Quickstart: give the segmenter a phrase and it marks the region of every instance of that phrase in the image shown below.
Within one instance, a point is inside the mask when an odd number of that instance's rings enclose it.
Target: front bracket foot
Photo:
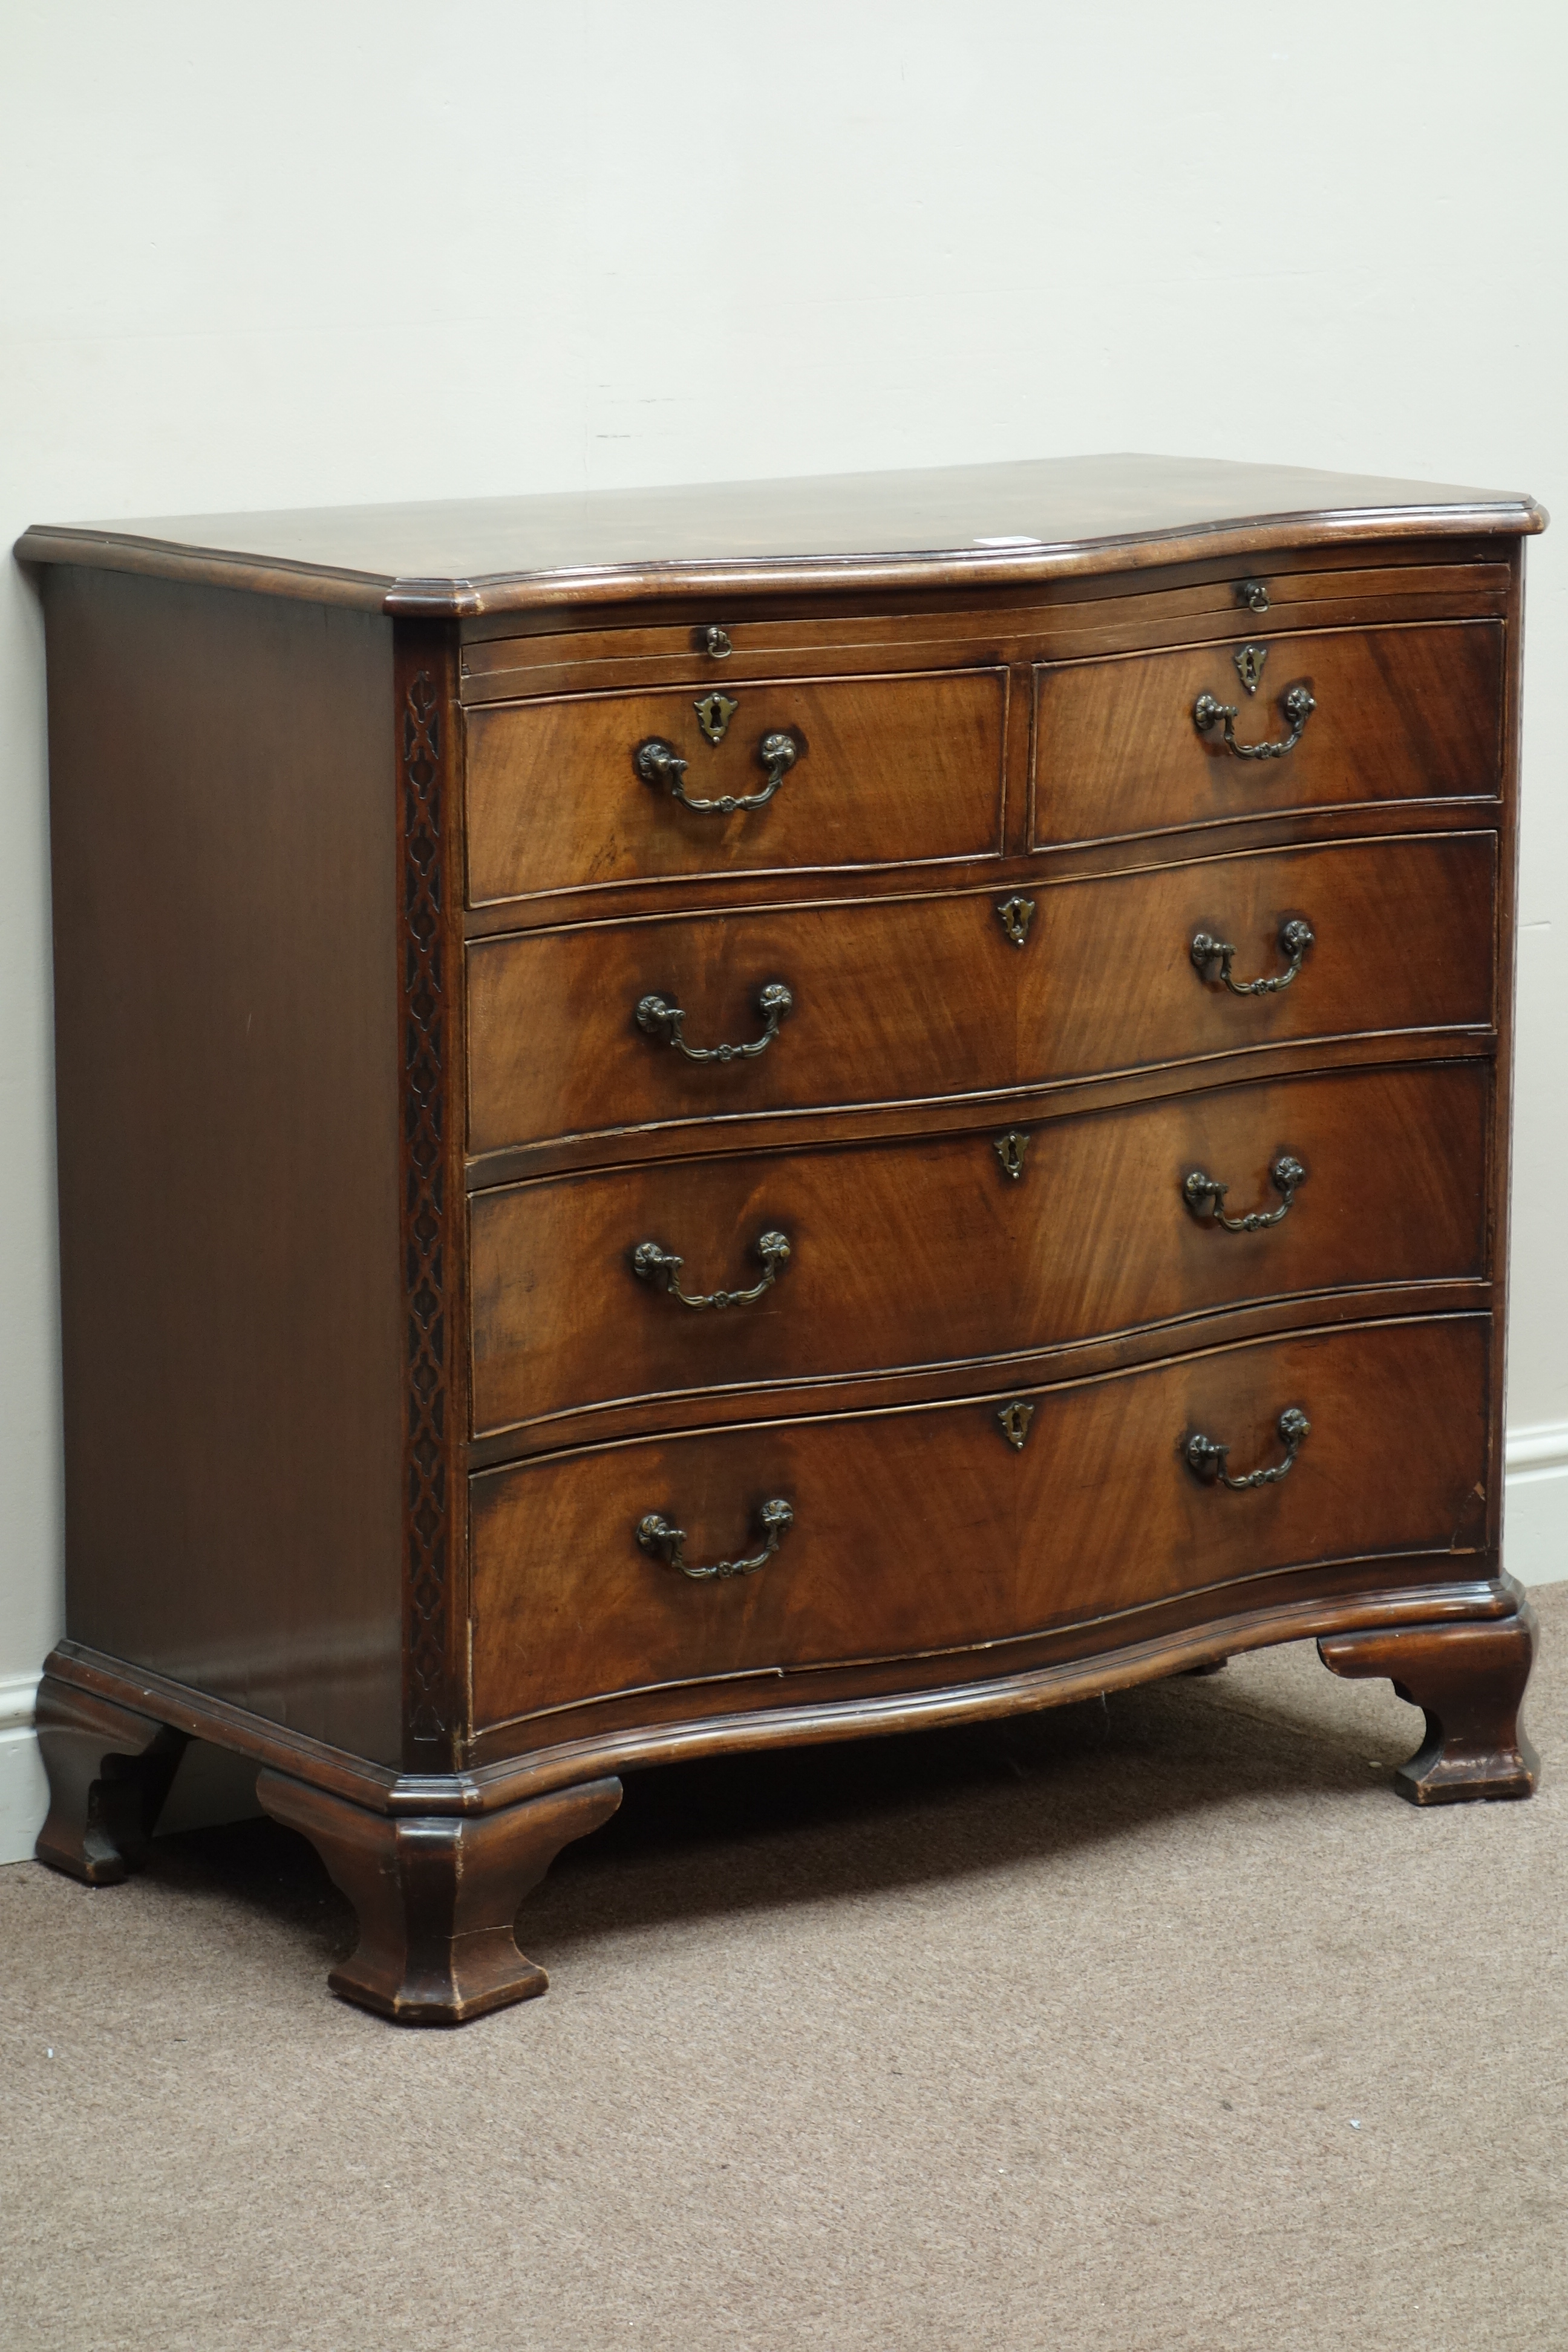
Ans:
[[[163,1724],[45,1674],[35,1706],[37,1735],[48,1781],[50,1808],[35,1848],[39,1861],[92,1885],[118,1883],[141,1863],[186,1742],[185,1736]]]
[[[1539,1761],[1518,1720],[1535,1648],[1536,1619],[1527,1604],[1507,1619],[1361,1631],[1321,1637],[1317,1644],[1321,1660],[1331,1671],[1348,1677],[1389,1677],[1399,1696],[1425,1711],[1427,1736],[1421,1750],[1394,1775],[1399,1794],[1418,1804],[1531,1796],[1538,1783]]]
[[[329,1985],[339,1995],[401,2023],[454,2025],[547,1990],[546,1972],[521,1953],[512,1933],[519,1906],[565,1844],[598,1827],[621,1803],[621,1783],[613,1777],[565,1789],[481,1815],[384,1816],[272,1770],[259,1773],[257,1798],[268,1815],[306,1835],[358,1916],[361,1940],[350,1958],[329,1974]]]

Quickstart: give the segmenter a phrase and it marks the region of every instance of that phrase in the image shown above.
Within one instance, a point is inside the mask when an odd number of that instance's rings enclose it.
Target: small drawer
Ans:
[[[1432,1550],[1455,1563],[1484,1541],[1489,1318],[1465,1316],[1370,1326],[1201,1353],[1108,1379],[937,1408],[753,1425],[562,1454],[472,1479],[475,1721],[486,1727],[603,1695],[754,1674],[757,1705],[788,1696],[778,1670],[951,1650],[959,1678],[965,1651],[1194,1591],[1242,1586],[1284,1568]],[[1287,1475],[1241,1492],[1219,1481],[1281,1468],[1291,1448],[1293,1410],[1310,1423]],[[742,1573],[690,1577],[675,1562],[675,1530],[689,1570],[753,1562]],[[1005,1670],[1005,1648],[985,1651],[985,1671]]]
[[[1038,1126],[834,1150],[737,1155],[517,1184],[476,1196],[470,1213],[473,1409],[478,1434],[533,1425],[533,1443],[546,1443],[552,1415],[597,1407],[613,1427],[618,1406],[704,1391],[703,1412],[729,1418],[759,1409],[759,1390],[887,1370],[973,1367],[971,1385],[1004,1377],[994,1360],[1294,1294],[1482,1276],[1486,1264],[1486,1127],[1492,1074],[1484,1063],[1364,1071],[1231,1087]]]
[[[1174,651],[1037,667],[1031,845],[1037,849],[1361,803],[1498,795],[1500,784],[1503,632],[1498,622],[1473,621],[1252,637]]]
[[[468,712],[468,898],[475,906],[534,894],[649,880],[800,869],[890,866],[1000,854],[1007,675],[1001,667],[881,677],[756,681],[724,677],[696,694],[688,688],[486,707]]]
[[[1100,1074],[1243,1054],[1275,1044],[1349,1034],[1486,1027],[1491,1023],[1496,837],[1489,833],[1405,836],[1236,856],[1094,879],[1032,884],[1023,947],[1015,946],[998,913],[1022,896],[966,892],[917,899],[881,898],[510,935],[469,946],[470,1150],[476,1156],[553,1139],[818,1108],[973,1097]]]

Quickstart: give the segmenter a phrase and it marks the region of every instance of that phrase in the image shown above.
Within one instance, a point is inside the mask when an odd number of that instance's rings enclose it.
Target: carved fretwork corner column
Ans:
[[[1538,1784],[1539,1761],[1520,1723],[1520,1710],[1535,1649],[1536,1619],[1528,1603],[1509,1618],[1346,1633],[1319,1639],[1319,1655],[1331,1671],[1350,1678],[1389,1677],[1399,1696],[1425,1711],[1427,1735],[1421,1749],[1394,1774],[1397,1791],[1416,1804],[1531,1796]]]
[[[463,858],[456,638],[450,625],[400,621],[395,639],[398,772],[399,1211],[404,1345],[402,1463],[404,1759],[408,1769],[438,1772],[460,1769],[467,1760],[469,1707],[467,1683],[467,1355],[462,1342],[465,1269]]]

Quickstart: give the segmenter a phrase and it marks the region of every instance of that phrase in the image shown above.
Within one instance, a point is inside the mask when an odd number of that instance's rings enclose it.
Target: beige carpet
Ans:
[[[1557,2352],[1568,2344],[1568,1585],[1536,1596],[1548,1636],[1529,1717],[1548,1776],[1534,1802],[1415,1811],[1391,1794],[1388,1768],[1417,1745],[1420,1721],[1384,1685],[1338,1682],[1303,1644],[1191,1679],[1006,1726],[645,1776],[609,1830],[566,1854],[530,1907],[524,1944],[553,1974],[549,1996],[454,2033],[400,2032],[330,1998],[323,1971],[352,1937],[346,1911],[302,1843],[261,1822],[167,1840],[143,1878],[96,1895],[28,1864],[0,1873],[5,1969],[0,2336],[12,2352]]]

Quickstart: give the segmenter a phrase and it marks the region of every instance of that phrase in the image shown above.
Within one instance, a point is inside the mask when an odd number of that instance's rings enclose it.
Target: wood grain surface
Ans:
[[[1020,1451],[999,1430],[995,1399],[917,1412],[751,1425],[552,1457],[475,1478],[472,1506],[477,1726],[619,1689],[752,1672],[769,1666],[962,1649],[1090,1613],[1101,1618],[1201,1586],[1222,1614],[1225,1587],[1289,1563],[1475,1547],[1486,1476],[1488,1318],[1480,1316],[1370,1327],[1195,1355],[1106,1381],[1023,1393],[1035,1415]],[[635,1528],[657,1511],[688,1532],[688,1559],[703,1565],[756,1551],[760,1507],[774,1496],[791,1504],[795,1522],[758,1574],[694,1583],[638,1548]],[[1279,1415],[1296,1405],[1313,1424],[1292,1471],[1281,1483],[1238,1495],[1199,1480],[1183,1456],[1194,1432],[1228,1445],[1235,1475],[1279,1462]]]
[[[562,1845],[602,1824],[621,1801],[621,1788],[612,1778],[473,1818],[444,1816],[391,1820],[269,1769],[258,1776],[258,1799],[268,1814],[308,1837],[356,1914],[359,1934],[355,1949],[331,1970],[328,1982],[342,1997],[404,2024],[451,2026],[546,1990],[548,1977],[517,1946],[513,1929],[520,1904],[544,1874]]]
[[[1523,1606],[1523,1590],[1486,1553],[1383,1555],[1373,1576],[1355,1559],[1268,1573],[1233,1587],[1217,1612],[1202,1591],[1126,1613],[1110,1631],[1095,1619],[983,1651],[906,1658],[847,1668],[765,1670],[722,1684],[674,1685],[617,1700],[593,1700],[550,1717],[548,1745],[532,1745],[536,1733],[502,1721],[470,1741],[467,1769],[434,1776],[378,1766],[146,1669],[136,1670],[66,1639],[48,1655],[47,1673],[71,1690],[130,1709],[376,1811],[401,1818],[484,1814],[558,1788],[639,1765],[738,1754],[785,1744],[821,1744],[910,1728],[989,1721],[1150,1682],[1247,1650],[1352,1628],[1506,1619]]]
[[[1319,1641],[1320,1657],[1333,1672],[1348,1677],[1387,1676],[1400,1696],[1424,1709],[1426,1736],[1420,1750],[1395,1772],[1395,1788],[1410,1801],[1424,1805],[1488,1798],[1528,1798],[1539,1780],[1539,1759],[1520,1722],[1521,1706],[1534,1659],[1538,1624],[1534,1611],[1526,1603],[1512,1616],[1492,1624],[1440,1624],[1339,1633]]]
[[[632,596],[795,587],[872,591],[889,585],[1002,583],[1197,559],[1244,546],[1248,556],[1312,543],[1474,533],[1512,537],[1544,527],[1545,515],[1526,495],[1288,467],[1124,454],[941,469],[383,506],[33,527],[18,545],[24,559],[153,572],[321,601],[337,599],[413,617],[615,602]]]
[[[1243,562],[1163,567],[1159,572],[1044,584],[1024,604],[996,593],[943,604],[910,596],[886,599],[886,611],[845,610],[832,600],[789,600],[803,609],[759,614],[750,603],[727,617],[721,635],[729,652],[711,651],[709,625],[649,621],[635,609],[608,625],[571,628],[551,613],[513,614],[463,624],[461,697],[470,706],[531,696],[676,683],[721,684],[731,667],[753,678],[798,677],[824,667],[843,674],[881,671],[908,665],[963,667],[981,662],[1021,663],[1203,639],[1250,637],[1268,624],[1247,600],[1261,590],[1275,629],[1361,627],[1406,621],[1500,617],[1507,605],[1511,567],[1481,548],[1436,545],[1431,562],[1409,560],[1427,550],[1372,549],[1378,561],[1309,569],[1313,558],[1300,551],[1254,577]]]
[[[1491,1024],[1493,1007],[1495,837],[1482,834],[1387,840],[1192,862],[1088,882],[1038,885],[1026,945],[1010,945],[989,892],[551,930],[476,942],[468,947],[471,1153],[559,1136],[668,1122],[693,1123],[807,1105],[838,1106],[994,1092],[1104,1071],[1239,1054],[1286,1039]],[[636,1025],[637,1003],[652,991],[685,1008],[687,1041],[703,1048],[759,1036],[758,992],[777,981],[792,989],[795,1009],[757,1059],[696,1065]],[[1286,919],[1305,918],[1317,936],[1298,982],[1275,995],[1238,998],[1194,967],[1190,943],[1200,930],[1236,943],[1238,980],[1283,971],[1279,930]]]
[[[613,884],[642,877],[910,863],[1000,853],[1003,846],[1003,758],[1007,679],[1005,670],[758,683],[738,677],[715,682],[736,706],[719,744],[706,740],[689,691],[679,688],[487,708],[468,713],[468,891],[474,904],[574,885]],[[659,739],[688,762],[682,789],[693,800],[757,795],[769,781],[759,746],[773,732],[790,735],[797,759],[765,806],[722,814],[696,812],[638,775],[634,755],[646,740]]]
[[[1412,1660],[1436,1720],[1418,1795],[1522,1790],[1525,1634],[1447,1637],[1517,1613],[1498,1547],[1522,536],[1544,520],[1526,498],[1193,461],[1111,458],[954,472],[35,531],[21,552],[48,564],[70,1631],[50,1663],[53,1860],[102,1875],[130,1859],[180,1739],[216,1737],[287,1781],[280,1808],[336,1852],[370,1920],[351,1998],[450,2020],[539,1985],[510,1938],[513,1899],[554,1834],[505,1811],[655,1759],[1016,1710],[1301,1634],[1369,1636],[1344,1672]],[[755,793],[764,731],[799,753],[765,808],[704,814],[637,775],[639,742],[672,742],[695,799]],[[694,1311],[633,1269],[639,1243],[677,1254],[691,1296],[756,1283],[763,1233],[785,1235],[783,1272],[752,1302]],[[1193,724],[1199,692],[1236,704],[1241,740],[1279,736],[1290,685],[1317,705],[1289,755],[1244,762]],[[752,1556],[770,1498],[794,1520],[755,1573],[689,1579],[634,1530],[661,1513],[697,1567]],[[1236,1475],[1280,1464],[1285,1406],[1312,1423],[1289,1475],[1237,1494],[1199,1475],[1185,1443],[1204,1432]],[[766,1052],[691,1061],[638,1003],[668,999],[695,1049],[755,1042],[768,982],[792,1001]],[[1204,1171],[1233,1215],[1276,1211],[1283,1153],[1304,1169],[1279,1223],[1227,1232],[1184,1191]],[[1237,995],[1195,933],[1231,942],[1239,982],[1282,976],[1289,921],[1314,934],[1289,986]],[[736,706],[716,747],[693,707],[716,688]],[[1241,644],[1268,649],[1255,698],[1236,673]]]
[[[1147,1328],[1151,1351],[1173,1319],[1295,1293],[1483,1276],[1489,1072],[1484,1065],[1448,1065],[1245,1085],[1025,1130],[1021,1177],[1008,1179],[995,1148],[998,1129],[852,1150],[733,1155],[528,1183],[476,1195],[470,1210],[474,1425],[482,1433],[544,1421],[579,1407],[602,1404],[606,1435],[623,1420],[614,1402],[706,1392],[716,1417],[754,1413],[769,1387],[896,1366],[974,1367],[970,1386],[1000,1359],[1098,1334]],[[649,1238],[685,1258],[678,1281],[689,1297],[757,1284],[759,1237],[783,1232],[791,1255],[773,1286],[752,1304],[695,1311],[633,1270],[636,1245]],[[1199,1168],[1228,1184],[1227,1215],[1281,1209],[1270,1168],[1288,1151],[1308,1172],[1279,1224],[1236,1234],[1188,1207],[1183,1182]]]
[[[398,1756],[400,1329],[396,1186],[398,1113],[392,630],[366,616],[66,567],[49,573],[47,601],[67,1513],[67,1620],[71,1635],[375,1758]]]
[[[1261,624],[1251,639],[1264,653],[1261,681],[1249,696],[1226,645],[1037,670],[1032,844],[1038,846],[1245,819],[1259,813],[1385,800],[1498,795],[1501,756],[1503,631],[1485,621],[1273,636]],[[1245,745],[1287,740],[1292,729],[1280,703],[1291,687],[1305,687],[1316,700],[1295,748],[1281,757],[1245,759],[1227,751],[1220,725],[1200,733],[1193,711],[1201,693],[1236,709],[1235,735]]]

